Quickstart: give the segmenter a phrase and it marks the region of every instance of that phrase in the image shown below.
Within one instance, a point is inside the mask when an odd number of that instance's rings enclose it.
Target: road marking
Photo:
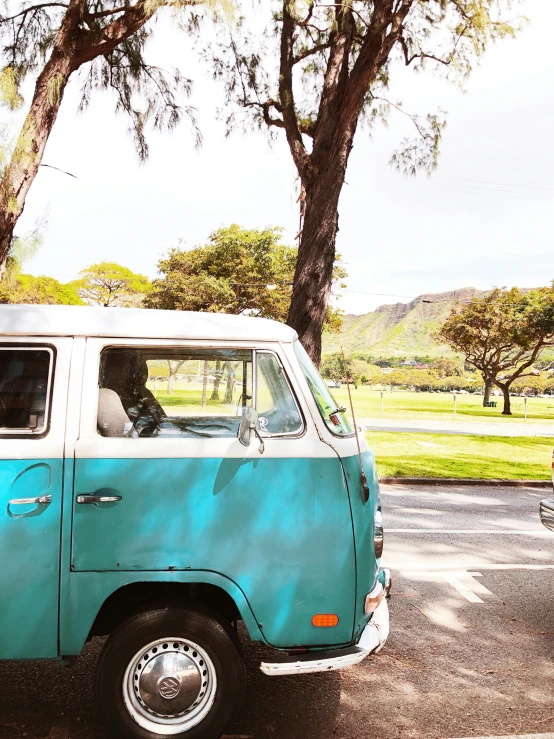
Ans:
[[[469,571],[465,570],[459,571],[445,571],[403,570],[400,574],[410,580],[416,580],[420,582],[446,582],[471,603],[481,603],[485,602],[478,595],[486,595],[493,596],[492,592],[474,578],[482,577],[481,572]]]
[[[478,596],[456,577],[445,573],[443,576],[444,580],[457,590],[458,592],[470,602],[475,603],[483,603],[484,601],[480,598]]]
[[[517,530],[479,529],[393,529],[387,528],[384,533],[414,533],[437,534],[490,534],[515,535],[552,536],[552,533],[545,529]]]

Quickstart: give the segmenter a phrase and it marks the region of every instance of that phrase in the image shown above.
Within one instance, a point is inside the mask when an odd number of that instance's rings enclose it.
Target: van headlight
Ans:
[[[380,509],[375,511],[374,524],[374,543],[375,555],[377,559],[381,558],[383,552],[384,538],[383,520],[382,513]]]

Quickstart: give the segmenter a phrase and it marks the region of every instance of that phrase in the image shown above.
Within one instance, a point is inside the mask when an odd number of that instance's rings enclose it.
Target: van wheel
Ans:
[[[237,639],[230,626],[220,622],[213,613],[197,609],[169,607],[141,613],[132,617],[120,625],[107,640],[98,662],[96,677],[96,696],[99,710],[111,734],[117,739],[157,739],[170,736],[191,739],[215,739],[221,735],[242,695],[244,687],[244,668]]]

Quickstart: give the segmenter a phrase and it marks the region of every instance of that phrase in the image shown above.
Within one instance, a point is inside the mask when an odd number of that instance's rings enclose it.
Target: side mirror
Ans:
[[[244,406],[243,412],[237,436],[241,444],[247,447],[250,445],[252,438],[252,431],[257,436],[260,442],[259,451],[262,455],[264,451],[264,442],[257,428],[258,422],[258,414],[255,408],[251,406]]]

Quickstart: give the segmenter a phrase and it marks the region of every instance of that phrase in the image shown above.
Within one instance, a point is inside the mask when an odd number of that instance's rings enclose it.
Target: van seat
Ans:
[[[131,422],[123,407],[120,397],[115,391],[107,388],[99,388],[99,394],[97,424],[98,432],[105,437],[122,437],[127,436],[126,425],[128,423],[127,429],[130,428]]]

